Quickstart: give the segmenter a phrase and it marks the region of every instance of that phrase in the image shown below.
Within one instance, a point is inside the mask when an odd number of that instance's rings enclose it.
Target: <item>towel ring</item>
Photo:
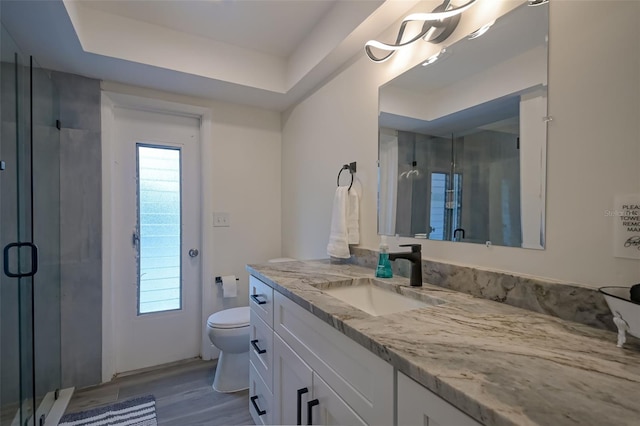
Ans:
[[[351,175],[351,181],[348,190],[350,190],[353,184],[354,178],[354,174],[356,170],[356,163],[354,162],[352,163],[343,165],[338,174],[337,179],[337,186],[340,187],[340,183],[339,181],[341,173],[345,170],[349,170],[349,171]]]

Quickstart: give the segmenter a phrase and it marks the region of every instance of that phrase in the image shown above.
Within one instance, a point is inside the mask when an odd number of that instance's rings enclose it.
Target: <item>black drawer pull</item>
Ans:
[[[250,399],[252,404],[258,415],[259,416],[266,414],[266,411],[259,408],[256,402],[256,401],[258,397],[256,394],[256,396],[252,396]]]
[[[307,403],[307,407],[308,413],[307,411],[308,416],[307,417],[307,425],[313,425],[312,412],[312,408],[315,406],[319,405],[319,399],[315,399],[308,402]]]
[[[262,305],[268,303],[264,300],[260,300],[259,297],[263,296],[262,295],[254,294],[250,296],[258,305]]]
[[[250,344],[251,343],[254,349],[258,354],[262,354],[267,352],[266,349],[260,349],[257,344],[258,340],[257,339],[255,340],[251,340]]]
[[[296,425],[302,425],[302,416],[301,407],[302,403],[301,398],[302,400],[302,395],[308,393],[308,389],[309,388],[306,387],[299,389],[297,391],[297,421]]]

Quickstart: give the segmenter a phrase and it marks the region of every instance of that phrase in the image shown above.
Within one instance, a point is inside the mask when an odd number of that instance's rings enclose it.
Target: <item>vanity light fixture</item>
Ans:
[[[409,15],[403,19],[395,43],[391,44],[380,42],[375,40],[371,40],[365,43],[365,52],[370,59],[375,62],[383,62],[387,60],[398,50],[415,42],[420,39],[434,43],[439,43],[447,39],[458,25],[461,14],[475,4],[478,0],[470,0],[461,6],[455,7],[450,4],[450,0],[444,0],[442,4],[435,8],[432,12],[426,13],[416,13]],[[407,41],[402,41],[407,24],[416,21],[422,21],[423,25],[420,32]],[[372,52],[372,48],[390,52],[382,56],[377,56]]]
[[[549,0],[529,0],[528,5],[529,6],[539,6],[545,4],[549,2]]]
[[[486,24],[477,30],[469,34],[468,39],[471,40],[475,39],[483,35],[490,29],[493,24],[495,24],[495,20],[492,21]]]

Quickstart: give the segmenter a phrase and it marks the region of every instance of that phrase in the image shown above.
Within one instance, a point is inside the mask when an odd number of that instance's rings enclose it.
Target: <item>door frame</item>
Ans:
[[[102,382],[110,382],[116,373],[115,353],[114,318],[113,304],[114,298],[113,272],[115,267],[112,254],[113,247],[111,235],[115,228],[112,211],[113,187],[111,183],[112,174],[115,121],[113,112],[115,108],[127,108],[152,112],[196,117],[200,119],[200,135],[201,221],[200,225],[202,234],[200,267],[201,279],[200,287],[202,298],[200,309],[201,325],[201,335],[200,356],[206,360],[217,357],[218,353],[212,348],[204,326],[207,314],[213,310],[215,287],[208,281],[213,281],[213,273],[212,262],[208,261],[212,248],[213,230],[209,220],[212,216],[213,208],[213,179],[210,164],[214,154],[212,132],[212,112],[209,108],[113,92],[101,91],[101,100],[102,141],[101,145],[102,161],[102,256],[103,263],[102,272]]]

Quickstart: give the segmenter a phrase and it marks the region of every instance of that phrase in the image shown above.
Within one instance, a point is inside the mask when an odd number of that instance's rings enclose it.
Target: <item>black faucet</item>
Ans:
[[[408,259],[411,263],[411,267],[410,286],[422,286],[422,269],[421,244],[404,244],[399,247],[411,247],[411,252],[397,253],[389,253],[389,258],[392,262],[397,259]]]
[[[459,232],[461,232],[462,236],[462,240],[463,239],[465,238],[465,230],[462,228],[458,228],[454,230],[453,234],[453,238],[455,239],[457,235],[455,235]]]

